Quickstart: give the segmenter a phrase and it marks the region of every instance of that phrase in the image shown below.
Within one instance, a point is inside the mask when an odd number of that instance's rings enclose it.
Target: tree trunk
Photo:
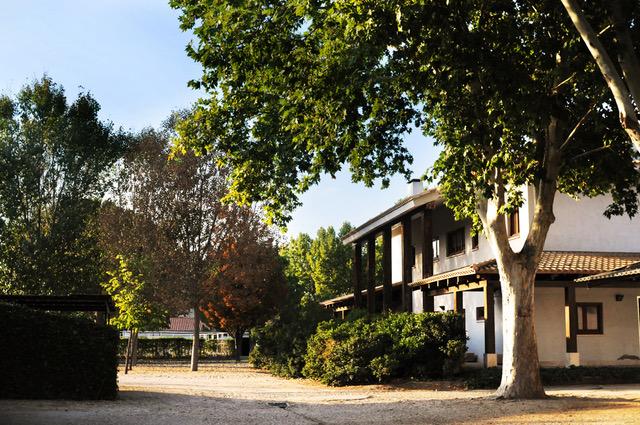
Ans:
[[[195,304],[194,311],[194,323],[193,338],[191,358],[191,371],[198,371],[198,366],[200,350],[200,325],[199,306]]]
[[[561,0],[569,16],[600,70],[615,100],[619,113],[619,118],[621,125],[637,150],[640,151],[640,124],[635,109],[633,105],[628,87],[625,84],[608,53],[594,31],[576,0]],[[621,65],[628,65],[624,63]]]
[[[242,345],[242,339],[244,332],[243,330],[236,330],[234,334],[235,352],[235,358],[236,362],[240,362]]]
[[[545,394],[539,371],[539,361],[534,319],[534,287],[536,271],[535,264],[523,264],[519,261],[504,260],[498,262],[502,295],[503,335],[503,359],[501,384],[496,393],[496,397],[509,399],[518,398],[544,398]]]
[[[132,349],[132,353],[131,358],[132,356],[131,365],[132,367],[137,365],[137,357],[138,341],[139,331],[137,328],[134,332],[133,336]]]
[[[132,340],[132,330],[129,330],[129,336],[126,348],[125,355],[125,364],[124,373],[127,374],[128,372],[130,359]]]

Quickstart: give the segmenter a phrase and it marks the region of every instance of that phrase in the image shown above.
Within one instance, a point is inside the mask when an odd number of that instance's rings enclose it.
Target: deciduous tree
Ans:
[[[615,103],[588,53],[579,42],[560,2],[554,1],[392,1],[268,1],[220,2],[173,0],[170,4],[182,10],[181,27],[193,31],[196,40],[188,46],[188,54],[203,65],[203,77],[190,84],[208,94],[181,128],[182,144],[200,150],[217,149],[228,154],[222,159],[232,167],[231,197],[263,202],[274,220],[286,221],[289,211],[300,203],[298,196],[325,173],[332,175],[348,163],[354,180],[370,185],[380,178],[384,187],[390,174],[399,172],[408,177],[409,154],[403,144],[404,135],[418,125],[442,147],[441,154],[429,176],[439,182],[441,192],[457,218],[472,217],[476,226],[483,228],[496,256],[503,299],[503,377],[497,394],[504,398],[543,397],[534,324],[534,279],[547,233],[554,220],[553,205],[557,190],[575,196],[614,195],[607,214],[636,214],[640,179],[633,162],[637,158],[611,106]],[[523,203],[523,185],[534,186],[532,223],[522,251],[513,252],[508,239],[504,217]]]
[[[102,197],[108,187],[108,171],[129,146],[129,136],[98,119],[99,103],[88,93],[80,93],[72,103],[68,102],[63,88],[47,77],[24,87],[14,98],[7,96],[0,97],[0,290],[4,292],[32,294],[49,294],[92,293],[98,292],[103,274],[100,251],[97,244],[96,214]]]

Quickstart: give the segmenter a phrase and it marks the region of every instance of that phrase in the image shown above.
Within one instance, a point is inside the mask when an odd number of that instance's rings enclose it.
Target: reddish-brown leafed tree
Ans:
[[[211,277],[206,286],[207,299],[203,303],[201,310],[210,325],[224,330],[234,337],[236,359],[239,360],[243,334],[249,329],[263,323],[273,316],[286,295],[286,286],[276,244],[271,230],[263,224],[255,211],[246,208],[242,222],[246,225],[243,230],[235,235],[231,244],[222,252],[218,269]]]

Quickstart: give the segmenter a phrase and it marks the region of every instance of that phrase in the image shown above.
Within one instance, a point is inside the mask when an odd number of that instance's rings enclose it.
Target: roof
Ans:
[[[640,275],[640,253],[592,252],[568,251],[543,251],[537,273],[549,275],[592,275],[611,271],[616,269],[636,265],[636,274]],[[498,275],[496,259],[491,259],[486,261],[469,265],[435,275],[410,283],[410,286],[420,286],[439,281],[466,276],[481,275]],[[326,306],[350,299],[354,294],[347,294],[320,303]],[[376,291],[381,290],[382,286],[377,286]],[[575,281],[583,281],[584,277]],[[394,287],[402,284],[395,283]]]
[[[163,331],[184,332],[188,331],[192,332],[194,328],[194,317],[170,317],[170,323],[169,328],[163,330]],[[206,325],[201,321],[200,324],[200,330],[208,329]]]
[[[36,295],[0,295],[0,301],[23,305],[35,309],[51,311],[95,311],[108,313],[115,310],[115,305],[110,295],[78,295],[58,296]]]
[[[354,229],[343,237],[343,243],[348,244],[356,241],[362,238],[371,232],[378,229],[391,221],[395,220],[414,209],[421,206],[428,205],[435,207],[441,200],[441,196],[437,188],[430,188],[422,192],[408,197],[402,200],[393,206],[375,216],[361,225]]]
[[[601,273],[594,275],[584,277],[574,280],[577,282],[587,282],[605,280],[609,279],[628,278],[640,277],[640,262],[637,262],[626,266],[620,267],[608,272]]]

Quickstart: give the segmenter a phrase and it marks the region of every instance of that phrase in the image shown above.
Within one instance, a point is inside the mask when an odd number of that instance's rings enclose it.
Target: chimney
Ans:
[[[421,180],[419,179],[413,179],[408,182],[408,196],[413,196],[423,192],[424,190],[423,184]]]

